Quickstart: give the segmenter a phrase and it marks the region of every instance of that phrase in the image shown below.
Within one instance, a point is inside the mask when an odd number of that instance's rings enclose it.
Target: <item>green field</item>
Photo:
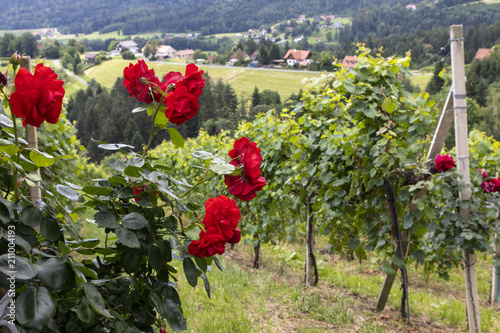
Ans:
[[[216,80],[221,79],[226,83],[230,83],[235,90],[238,96],[245,92],[249,97],[256,85],[260,91],[270,89],[278,92],[282,99],[286,98],[304,88],[304,86],[301,79],[317,77],[322,73],[314,72],[294,71],[260,70],[234,67],[233,68],[218,66],[200,65],[199,68],[209,73],[212,78]],[[90,78],[93,78],[107,88],[111,88],[115,82],[117,77],[123,76],[123,69],[129,65],[131,61],[125,60],[111,60],[91,68],[84,73]],[[154,69],[157,76],[160,77],[170,71],[178,71],[183,73],[185,64],[173,63],[157,63],[149,62],[148,66]]]
[[[411,83],[416,86],[420,88],[421,91],[425,91],[425,89],[430,81],[432,79],[433,75],[427,74],[415,74],[417,75],[410,76]]]

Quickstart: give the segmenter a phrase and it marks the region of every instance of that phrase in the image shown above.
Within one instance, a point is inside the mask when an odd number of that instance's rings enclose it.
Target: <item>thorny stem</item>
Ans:
[[[161,103],[158,103],[152,116],[151,126],[149,139],[147,145],[144,149],[143,158],[145,159],[147,155],[147,153],[150,147],[155,133],[154,134],[155,124],[155,119],[161,105]]]

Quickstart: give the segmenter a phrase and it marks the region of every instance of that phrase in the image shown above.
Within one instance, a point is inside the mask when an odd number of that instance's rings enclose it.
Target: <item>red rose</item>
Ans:
[[[206,228],[206,231],[201,230],[200,235],[200,240],[196,241],[192,241],[188,247],[188,253],[200,257],[209,257],[218,254],[222,255],[224,253],[225,249],[226,240],[223,234],[220,234],[216,227]]]
[[[448,154],[444,155],[437,155],[435,159],[435,161],[436,169],[440,171],[445,172],[451,169],[456,166],[455,162],[452,157]]]
[[[235,201],[225,196],[221,195],[220,197],[208,199],[205,204],[206,213],[203,222],[206,229],[214,227],[218,230],[218,232],[225,237],[226,241],[233,237],[234,231],[238,224],[239,219],[242,217]]]
[[[183,80],[188,89],[189,92],[197,97],[198,97],[202,94],[202,90],[205,84],[205,80],[202,76],[204,72],[204,70],[198,71],[198,67],[194,64],[191,63],[186,66],[186,71]]]
[[[179,72],[175,72],[171,71],[172,72],[167,73],[164,80],[164,84],[167,86],[171,84],[175,84],[178,81],[182,79],[183,79],[183,75]]]
[[[30,125],[38,127],[45,121],[53,124],[57,122],[61,113],[62,107],[62,102],[65,92],[63,86],[64,82],[57,79],[58,75],[54,73],[52,69],[40,63],[35,68],[34,74],[23,68],[20,69],[15,78],[15,86],[16,90],[11,96],[10,100],[12,108],[12,113],[18,117],[23,118],[23,126]]]
[[[241,233],[240,229],[235,229],[232,237],[229,239],[228,243],[232,244],[236,244],[240,242],[241,238]]]
[[[153,98],[150,93],[151,86],[150,83],[154,83],[160,86],[160,81],[155,75],[154,69],[148,69],[148,67],[144,60],[139,60],[135,65],[131,64],[123,70],[124,78],[123,83],[129,93],[131,97],[135,98],[140,101],[148,104],[152,102]],[[161,98],[161,94],[158,94],[154,88],[153,91],[155,94],[155,101],[157,98]]]
[[[246,201],[253,200],[256,196],[256,192],[261,190],[267,183],[265,177],[260,177],[256,180],[243,180],[241,176],[229,176],[225,175],[225,183],[228,187],[229,192],[240,199]]]
[[[184,85],[177,83],[174,91],[168,93],[164,101],[165,106],[166,104],[165,114],[170,122],[178,125],[182,124],[195,116],[199,108],[198,100],[196,96],[188,92],[188,88]]]
[[[491,180],[493,179],[489,179],[481,182],[481,187],[485,193],[490,193],[495,191],[495,183]]]
[[[162,327],[161,329],[160,327],[160,333],[168,333],[166,329],[166,327]]]
[[[248,201],[256,197],[256,191],[260,191],[267,183],[265,178],[261,177],[261,172],[260,167],[262,159],[260,151],[255,142],[250,142],[248,138],[243,137],[240,139],[235,141],[234,148],[229,153],[231,160],[230,164],[242,169],[243,176],[225,176],[225,183],[228,187],[230,193],[236,196],[242,200]]]

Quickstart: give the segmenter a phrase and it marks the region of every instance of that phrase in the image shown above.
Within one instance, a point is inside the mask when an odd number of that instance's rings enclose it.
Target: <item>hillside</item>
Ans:
[[[209,33],[242,31],[263,25],[268,25],[302,14],[310,16],[325,13],[348,16],[361,7],[382,5],[395,6],[399,4],[405,6],[411,2],[418,3],[423,1],[399,0],[354,0],[350,1],[336,0],[313,0],[309,1],[289,0],[254,0],[250,1],[242,0],[227,1],[223,0],[172,0],[160,2],[149,0],[134,0],[128,1],[118,0],[71,2],[60,0],[23,0],[7,2],[0,13],[0,28],[5,30],[56,27],[66,33],[90,33],[94,31],[106,32],[120,30],[126,35],[140,32],[163,31],[175,32],[198,31]],[[456,0],[451,3],[465,2]]]

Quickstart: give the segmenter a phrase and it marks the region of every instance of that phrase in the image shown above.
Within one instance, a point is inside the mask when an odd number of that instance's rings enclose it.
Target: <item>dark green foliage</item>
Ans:
[[[426,92],[428,92],[431,96],[440,92],[444,84],[444,80],[439,76],[440,72],[442,71],[444,66],[443,62],[438,62],[435,67],[434,72],[434,74],[431,80],[428,84],[426,88]]]
[[[121,55],[124,60],[134,60],[136,59],[134,54],[130,51],[126,50],[128,51],[123,52]]]

